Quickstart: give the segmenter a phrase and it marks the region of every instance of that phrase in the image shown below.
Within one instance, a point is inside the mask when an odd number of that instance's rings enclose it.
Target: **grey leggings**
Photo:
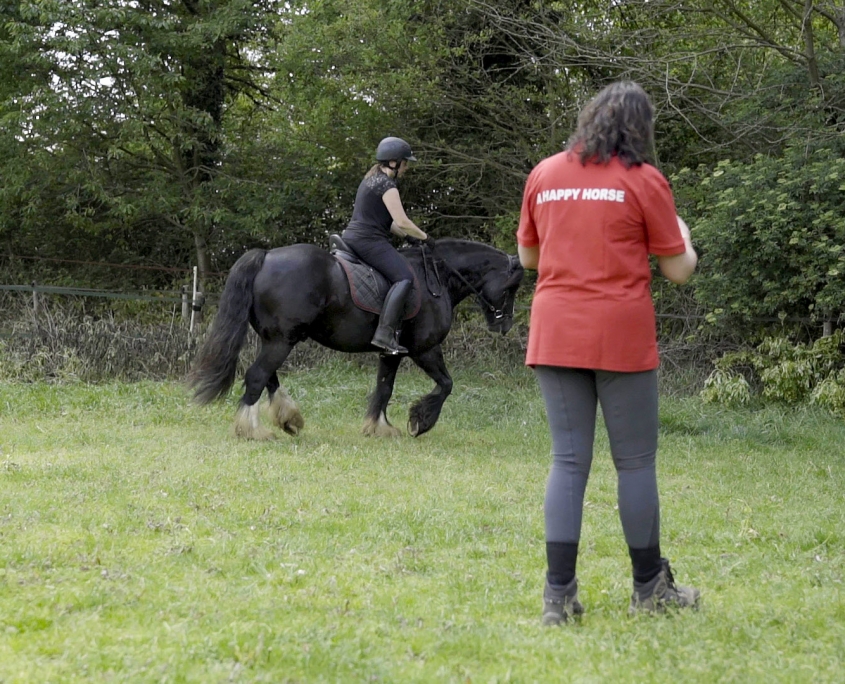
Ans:
[[[591,466],[598,401],[601,406],[610,442],[611,452],[618,477],[618,509],[626,541],[631,548],[640,549],[651,548],[659,544],[659,505],[655,463],[658,428],[657,370],[635,373],[626,373],[545,366],[537,366],[535,370],[545,402],[552,440],[553,461],[547,484],[545,503],[546,542],[579,543],[584,495]]]

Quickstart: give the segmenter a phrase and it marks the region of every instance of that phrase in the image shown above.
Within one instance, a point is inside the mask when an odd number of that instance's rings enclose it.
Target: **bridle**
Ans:
[[[441,261],[449,270],[453,274],[465,285],[470,289],[484,307],[491,312],[496,320],[500,320],[506,318],[512,318],[513,313],[506,315],[504,311],[493,306],[485,296],[475,287],[460,273],[445,260],[441,256]],[[428,266],[427,251],[431,250],[433,254],[434,248],[421,244],[421,247],[426,284],[428,285]],[[508,268],[506,276],[508,279],[519,263],[517,256],[511,255],[507,255],[508,259]],[[437,265],[432,253],[431,258],[432,269],[439,285],[440,281]],[[433,292],[429,286],[429,291],[432,296],[438,297],[442,296],[440,292]]]

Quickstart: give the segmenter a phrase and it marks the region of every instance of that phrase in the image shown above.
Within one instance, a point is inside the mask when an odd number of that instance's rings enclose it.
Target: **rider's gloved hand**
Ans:
[[[433,250],[435,246],[435,242],[434,238],[429,235],[428,235],[426,239],[422,242],[428,247]]]

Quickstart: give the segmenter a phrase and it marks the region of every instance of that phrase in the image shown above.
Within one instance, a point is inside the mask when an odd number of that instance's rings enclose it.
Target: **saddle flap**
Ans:
[[[338,251],[333,253],[347,277],[353,302],[359,309],[380,315],[385,297],[390,287],[390,282],[380,273],[375,269],[354,258],[348,259],[346,253]],[[417,277],[415,272],[412,290],[406,300],[403,320],[408,320],[415,317],[419,311],[421,303],[421,291]]]

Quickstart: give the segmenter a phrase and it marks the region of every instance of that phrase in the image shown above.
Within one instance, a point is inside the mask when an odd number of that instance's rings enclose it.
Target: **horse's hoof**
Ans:
[[[280,388],[274,395],[267,407],[267,412],[271,422],[289,434],[295,436],[304,426],[304,419],[301,414],[297,405],[290,397],[284,389]]]
[[[409,420],[408,427],[408,431],[411,436],[416,437],[420,434],[420,427],[418,422],[412,424]]]
[[[299,432],[304,426],[304,421],[300,415],[298,418],[293,418],[284,424],[282,427],[285,433],[293,436],[297,436]]]
[[[386,437],[400,437],[402,433],[388,422],[383,411],[377,420],[370,418],[366,419],[362,428],[362,432],[365,436]]]
[[[259,418],[258,405],[256,404],[251,406],[241,405],[236,413],[234,428],[234,433],[236,437],[244,439],[260,441],[267,441],[275,439],[275,435],[271,431],[260,424]]]

